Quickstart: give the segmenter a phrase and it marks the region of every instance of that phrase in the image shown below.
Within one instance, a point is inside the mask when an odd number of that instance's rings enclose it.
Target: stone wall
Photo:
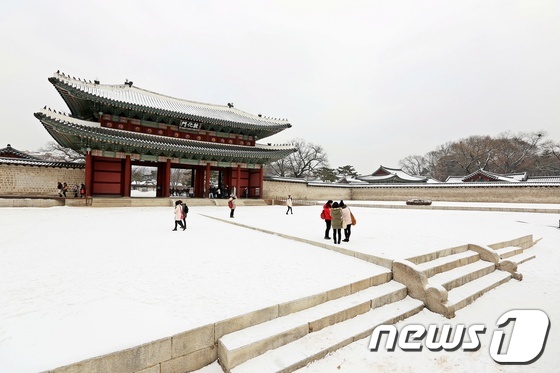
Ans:
[[[436,201],[463,202],[505,202],[528,203],[560,203],[560,184],[539,185],[526,183],[522,184],[516,183],[511,185],[481,184],[450,185],[440,184],[428,184],[424,186],[411,185],[351,186],[347,184],[327,185],[309,183],[299,180],[264,180],[263,190],[263,198],[268,200],[278,198],[284,198],[290,194],[296,200],[325,201],[329,199],[335,200],[404,201],[414,198]],[[67,182],[70,188],[75,184],[79,185],[84,182],[85,169],[14,165],[0,164],[0,196],[34,196],[53,197],[57,196],[56,186],[58,181]]]
[[[66,182],[69,186],[70,192],[75,184],[79,185],[84,182],[84,177],[85,173],[84,169],[76,168],[44,167],[38,166],[0,164],[0,195],[11,196],[40,196],[57,197],[57,182]],[[66,195],[71,196],[71,194]]]
[[[511,185],[481,184],[452,185],[428,184],[424,186],[396,185],[370,186],[351,186],[347,184],[329,185],[310,184],[296,180],[290,181],[264,180],[264,199],[286,198],[289,193],[296,200],[307,200],[326,201],[331,199],[336,201],[342,199],[346,200],[383,201],[405,201],[409,199],[428,199],[434,201],[465,202],[544,203],[560,203],[560,184],[538,185],[525,184],[521,185],[517,183]]]

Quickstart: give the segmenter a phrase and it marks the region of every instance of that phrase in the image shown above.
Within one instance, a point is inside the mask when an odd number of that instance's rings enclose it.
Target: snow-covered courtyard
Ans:
[[[235,219],[230,219],[227,207],[191,207],[185,231],[173,232],[173,208],[142,208],[2,208],[0,214],[0,372],[39,372],[147,342],[268,306],[335,288],[366,278],[378,269],[376,265],[323,248],[248,228],[252,227],[323,243],[324,223],[319,217],[321,206],[294,207],[294,215],[286,215],[284,206],[237,207]],[[358,222],[348,243],[342,243],[341,247],[390,259],[404,258],[470,243],[492,244],[530,234],[543,240],[530,249],[538,257],[520,266],[524,281],[510,280],[458,312],[454,319],[449,320],[426,310],[398,324],[421,323],[486,324],[489,331],[481,337],[482,347],[477,351],[371,352],[368,348],[369,338],[353,343],[301,370],[311,372],[414,371],[555,372],[560,364],[560,333],[555,329],[560,317],[560,292],[557,287],[560,242],[559,215],[546,213],[451,211],[354,207],[349,203]],[[547,313],[552,324],[544,355],[531,365],[499,365],[492,360],[488,352],[489,339],[497,318],[505,312],[515,308],[541,309]],[[199,372],[220,372],[222,368],[215,362]]]

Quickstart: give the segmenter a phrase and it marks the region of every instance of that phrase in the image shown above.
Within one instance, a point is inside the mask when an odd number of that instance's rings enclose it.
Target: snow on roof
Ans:
[[[69,76],[63,73],[57,72],[49,80],[56,86],[60,84],[67,86],[85,93],[89,95],[99,97],[105,100],[110,100],[115,102],[143,107],[147,107],[169,112],[200,117],[211,118],[233,122],[260,125],[283,125],[290,126],[287,119],[271,118],[265,116],[255,115],[236,109],[233,104],[223,105],[218,105],[186,100],[173,97],[157,93],[134,86],[131,82],[114,85],[101,84],[97,81],[92,82]]]
[[[560,176],[532,176],[527,179],[527,182],[534,183],[560,183]]]
[[[521,182],[527,180],[527,172],[523,172],[504,174],[499,174],[482,169],[479,169],[465,176],[450,176],[446,179],[445,183],[456,183],[465,182],[468,180],[473,178],[478,175],[482,175],[490,179],[495,181],[514,182]]]
[[[240,145],[235,145],[215,143],[190,139],[183,139],[143,133],[138,133],[112,128],[101,127],[100,123],[83,120],[58,112],[45,108],[34,114],[49,131],[53,123],[60,127],[71,128],[74,135],[86,136],[98,139],[106,139],[103,141],[114,141],[120,143],[124,143],[141,148],[154,148],[178,151],[195,151],[201,154],[238,155],[243,155],[253,158],[263,157],[269,159],[275,159],[289,154],[295,150],[292,145],[275,145],[274,147],[262,146],[256,147]],[[51,129],[55,132],[60,131],[57,129]]]
[[[393,180],[401,180],[407,182],[425,182],[429,179],[423,176],[419,176],[411,175],[407,173],[401,169],[393,168],[386,167],[381,165],[377,170],[370,175],[358,176],[358,179],[369,183],[382,182],[389,182]]]
[[[67,168],[84,168],[86,164],[82,163],[64,162],[50,161],[38,159],[10,158],[12,157],[0,157],[0,164],[16,165],[29,166],[56,167]]]
[[[9,144],[4,148],[0,149],[0,157],[7,158],[25,159],[36,160],[41,160],[41,158],[32,155],[25,152],[23,152],[14,148]]]

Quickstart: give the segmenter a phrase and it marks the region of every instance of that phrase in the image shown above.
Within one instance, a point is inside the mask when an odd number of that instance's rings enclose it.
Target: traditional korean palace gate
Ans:
[[[84,154],[86,158],[85,182],[88,195],[122,196],[127,197],[131,195],[132,165],[155,166],[157,170],[157,198],[170,196],[171,172],[172,167],[192,170],[192,186],[196,197],[205,197],[210,189],[211,171],[218,171],[220,188],[235,188],[238,195],[247,188],[249,198],[262,196],[264,165],[284,157],[296,150],[290,145],[263,145],[256,142],[292,126],[285,120],[253,115],[234,108],[233,104],[221,105],[207,104],[179,99],[155,93],[135,87],[128,81],[120,85],[107,85],[75,78],[58,72],[48,79],[61,95],[70,110],[70,115],[45,108],[35,114],[45,128],[59,144]]]

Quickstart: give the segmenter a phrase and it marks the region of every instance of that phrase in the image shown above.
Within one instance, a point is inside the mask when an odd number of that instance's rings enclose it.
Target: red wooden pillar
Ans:
[[[158,163],[157,166],[157,174],[156,197],[162,197],[163,195],[163,185],[165,184],[165,180],[164,173],[165,173],[164,169],[161,164],[162,163]]]
[[[131,162],[130,155],[127,155],[124,161],[124,165],[122,187],[122,195],[125,197],[130,197],[131,195]]]
[[[236,190],[236,196],[239,197],[242,195],[243,191],[241,190],[240,190],[241,172],[241,167],[238,163],[237,167],[236,178],[235,182]]]
[[[262,196],[264,195],[263,191],[264,179],[264,168],[262,164],[259,173],[259,191],[258,195],[255,196],[258,198],[263,198]]]
[[[210,180],[211,170],[210,163],[208,163],[206,164],[205,177],[205,191],[206,191],[205,196],[206,198],[209,194],[210,190]]]
[[[167,161],[165,167],[165,171],[164,184],[162,187],[162,191],[163,193],[162,197],[169,197],[170,195],[170,191],[171,171],[171,159],[167,159]]]
[[[233,193],[232,189],[233,181],[233,168],[228,168],[227,171],[226,180],[226,184],[228,191],[228,197]]]
[[[196,169],[195,190],[195,196],[198,198],[202,198],[205,196],[205,192],[204,188],[205,182],[203,171],[203,169],[201,166],[197,166]]]
[[[251,169],[245,169],[244,171],[248,172],[247,173],[247,183],[245,186],[245,187],[242,192],[243,193],[243,197],[249,198],[250,197],[252,192],[251,189],[251,180],[252,174]],[[247,188],[247,196],[245,196],[245,188]]]
[[[86,155],[85,174],[85,178],[84,182],[86,189],[86,197],[91,197],[92,193],[93,179],[92,181],[93,171],[93,158],[91,154],[91,150],[88,149]]]

